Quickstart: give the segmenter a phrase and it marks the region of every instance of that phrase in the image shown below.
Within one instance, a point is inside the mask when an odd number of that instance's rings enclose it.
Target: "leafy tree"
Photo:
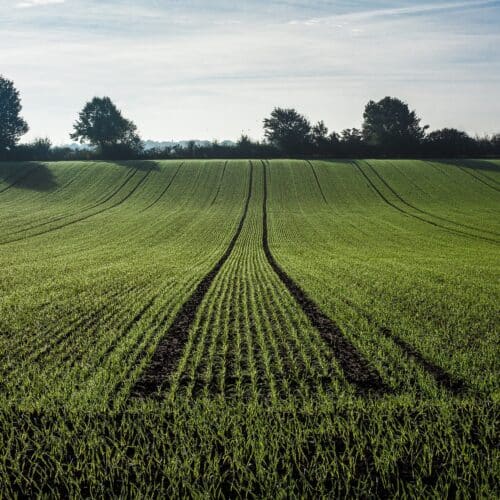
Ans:
[[[311,143],[311,124],[304,116],[300,114],[294,109],[275,108],[269,118],[264,119],[264,127],[266,139],[284,153],[289,154],[298,154],[306,152]]]
[[[18,145],[12,155],[16,160],[33,160],[46,161],[52,159],[52,144],[49,138],[37,138],[30,143]]]
[[[317,124],[312,127],[311,136],[312,143],[316,151],[320,154],[324,154],[328,152],[330,144],[328,133],[328,129],[323,121],[319,121]]]
[[[143,148],[141,139],[137,132],[137,127],[133,122],[123,117],[121,113],[109,97],[95,97],[89,102],[88,102],[80,113],[77,121],[74,125],[74,132],[70,134],[71,138],[82,143],[87,142],[98,148],[103,155],[113,157],[127,157],[134,156],[140,153]]]
[[[500,155],[500,134],[497,134],[493,136],[490,141],[491,145],[491,150],[492,154],[499,155]]]
[[[12,150],[16,145],[22,135],[26,133],[29,129],[27,124],[20,114],[22,108],[18,90],[14,86],[13,82],[0,75],[0,154]]]
[[[386,97],[378,102],[371,101],[366,105],[363,117],[364,121],[362,129],[364,140],[370,145],[378,147],[383,153],[409,153],[415,151],[425,136],[425,131],[429,126],[420,127],[420,118],[418,118],[415,111],[411,111],[406,103],[396,98]]]
[[[426,139],[427,148],[430,153],[440,156],[463,156],[473,154],[475,153],[479,145],[479,141],[472,138],[465,132],[452,128],[445,128],[443,129],[434,131],[429,134]]]
[[[363,136],[362,131],[356,128],[350,129],[345,129],[341,132],[339,140],[340,144],[340,150],[344,156],[359,156],[364,154],[366,146],[363,140]]]
[[[249,157],[253,156],[254,146],[253,142],[252,141],[248,135],[242,134],[238,140],[236,146],[238,153],[243,156]]]

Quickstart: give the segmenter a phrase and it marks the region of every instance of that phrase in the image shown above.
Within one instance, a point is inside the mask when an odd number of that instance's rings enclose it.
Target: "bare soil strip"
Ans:
[[[376,186],[370,178],[356,162],[352,163],[359,171],[367,181],[371,187],[386,204],[396,210],[403,214],[435,227],[469,239],[473,238],[482,240],[497,244],[499,243],[497,240],[477,235],[472,234],[455,229],[449,228],[436,223],[418,215],[408,211],[391,202]]]
[[[265,162],[262,162],[264,174],[263,219],[263,245],[265,254],[270,265],[299,305],[312,324],[331,348],[334,356],[342,370],[347,381],[357,388],[358,394],[365,394],[369,391],[380,393],[386,393],[390,391],[377,372],[367,361],[350,341],[344,335],[340,327],[336,324],[325,314],[321,310],[317,304],[311,299],[307,295],[278,264],[271,252],[268,241],[267,214],[267,168]]]
[[[182,306],[176,315],[170,327],[158,345],[149,364],[143,372],[141,376],[134,386],[131,392],[131,397],[144,398],[151,397],[158,395],[170,376],[175,370],[181,357],[188,338],[190,329],[195,319],[198,308],[218,273],[231,254],[245,222],[252,194],[253,166],[250,162],[249,187],[242,216],[234,235],[225,252],[208,274],[201,280],[194,291]]]

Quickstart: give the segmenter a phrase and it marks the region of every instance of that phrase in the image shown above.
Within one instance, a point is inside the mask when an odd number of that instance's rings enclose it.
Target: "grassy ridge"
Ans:
[[[2,446],[6,451],[0,463],[0,480],[8,494],[61,493],[73,495],[133,494],[273,495],[460,495],[496,496],[499,475],[497,439],[499,392],[498,314],[500,162],[466,162],[380,161],[347,162],[301,161],[223,161],[25,164],[0,164],[0,421]],[[339,354],[320,334],[271,266],[263,247],[264,183],[267,179],[268,244],[276,261],[338,328],[389,389],[387,395],[358,397],[339,363]],[[161,342],[169,346],[168,329],[196,287],[223,255],[236,233],[235,246],[201,298],[180,351],[156,399],[130,397],[131,391]],[[443,383],[443,374],[457,385]],[[248,192],[248,209],[241,220]]]

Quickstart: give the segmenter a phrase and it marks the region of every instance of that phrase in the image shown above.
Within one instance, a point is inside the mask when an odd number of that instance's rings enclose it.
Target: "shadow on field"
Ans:
[[[480,170],[489,171],[493,172],[500,173],[500,166],[491,161],[487,160],[463,159],[457,159],[455,160],[438,160],[442,163],[454,166],[458,166],[465,167],[475,170]]]
[[[135,169],[143,171],[157,171],[160,169],[158,161],[152,160],[114,160],[109,162],[111,163],[126,167],[126,168]]]
[[[8,183],[8,188],[16,188],[43,192],[47,192],[55,189],[58,185],[52,172],[44,163],[36,162],[29,162],[19,165],[10,165],[6,168],[0,169],[0,177],[4,182]]]

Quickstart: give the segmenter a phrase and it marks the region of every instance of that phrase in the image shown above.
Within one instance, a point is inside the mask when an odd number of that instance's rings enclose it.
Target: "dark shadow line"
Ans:
[[[498,233],[486,230],[478,229],[468,225],[452,221],[452,220],[436,215],[432,213],[419,208],[412,204],[406,201],[386,180],[370,163],[366,161],[366,163],[371,170],[382,183],[392,192],[395,197],[401,201],[404,205],[417,211],[425,215],[441,220],[450,224],[452,224],[477,231],[481,231],[496,236],[500,236]],[[470,234],[470,236],[478,237],[483,238],[480,236]]]
[[[497,187],[492,185],[487,182],[482,178],[472,173],[469,169],[462,166],[463,165],[456,164],[452,164],[454,165],[470,176],[484,185],[497,192],[500,192],[500,188]]]
[[[28,178],[31,173],[36,169],[36,164],[35,166],[31,165],[29,165],[24,172],[17,177],[8,185],[0,190],[0,194],[5,192],[18,184]]]
[[[95,358],[93,358],[94,366],[98,367],[101,366],[104,362],[118,346],[120,340],[124,339],[132,330],[135,325],[139,322],[149,309],[151,309],[160,294],[158,293],[151,297],[150,299],[136,314],[117,334],[112,340],[109,346],[100,354]],[[71,364],[74,365],[82,359],[83,353],[80,353],[77,357],[72,357]],[[92,374],[90,370],[82,380],[83,382],[89,379]]]
[[[452,376],[442,368],[427,359],[414,347],[405,341],[390,329],[374,320],[373,316],[358,305],[348,299],[342,298],[345,303],[378,329],[380,333],[394,342],[408,358],[412,358],[429,374],[433,377],[437,384],[455,395],[462,393],[466,388],[466,383],[462,379]]]
[[[320,184],[318,176],[314,166],[310,160],[306,160],[306,161],[309,165],[312,171],[314,176],[319,190],[326,205],[327,204],[328,204],[327,200],[323,191],[321,184]]]
[[[130,379],[136,368],[146,356],[147,352],[143,349],[137,353],[137,357],[133,359],[133,364],[130,362],[123,377],[118,380],[112,389],[108,397],[108,403],[111,407],[115,399],[124,388],[126,386],[126,382]],[[148,328],[152,325],[159,322],[166,322],[170,314],[168,307],[165,309],[161,309],[156,312],[149,323]],[[126,356],[131,356],[143,342],[146,337],[147,329],[143,328],[139,336],[136,340],[133,346],[129,347],[127,350]],[[127,394],[124,405],[126,406],[127,401],[131,396],[131,394]]]
[[[201,304],[210,287],[220,270],[231,254],[239,237],[246,219],[252,194],[253,172],[253,166],[250,161],[249,168],[250,172],[249,179],[248,191],[242,215],[236,230],[225,252],[210,271],[204,276],[188,299],[184,302],[164,336],[159,342],[149,363],[131,390],[130,397],[145,398],[159,396],[170,375],[174,372],[177,367],[189,337],[189,332]]]
[[[137,172],[137,169],[129,173],[123,183],[118,186],[111,194],[105,195],[105,198],[79,211],[74,211],[52,218],[41,223],[32,225],[16,231],[10,233],[10,235],[13,235],[25,232],[34,229],[40,228],[59,221],[73,216],[77,215],[82,212],[86,212],[94,209],[102,205],[108,201],[121,191],[128,182]],[[58,226],[63,228],[64,226]],[[38,234],[44,234],[43,232]]]
[[[224,176],[228,162],[227,160],[224,164],[224,165],[221,177],[219,183],[218,188],[212,201],[210,204],[210,207],[214,204],[220,192],[221,187]]]
[[[435,227],[466,238],[470,239],[474,238],[479,239],[493,243],[498,244],[499,242],[495,240],[485,237],[474,235],[457,230],[445,227],[412,213],[405,210],[388,200],[383,194],[375,185],[373,182],[361,168],[354,160],[353,164],[361,173],[366,180],[372,188],[386,204],[403,214],[409,217],[414,218],[424,223],[431,225]]]
[[[31,363],[36,363],[43,357],[50,353],[59,346],[77,330],[87,329],[92,325],[94,321],[102,315],[108,305],[102,304],[86,316],[76,318],[60,330],[52,330],[53,336],[46,337],[51,329],[50,327],[45,328],[43,332],[36,337],[31,348],[32,352],[25,358]],[[16,349],[11,353],[14,357],[10,363],[0,369],[0,375],[7,377],[7,372],[15,362],[15,357],[21,355],[23,351],[22,347],[16,346]],[[121,291],[116,291],[106,296],[107,299],[115,299],[119,296],[135,288],[133,286],[128,288],[125,292]]]
[[[142,213],[148,210],[158,203],[168,190],[176,177],[181,168],[185,163],[186,162],[181,162],[176,171],[166,186],[155,200],[142,210],[138,213]]]
[[[151,171],[148,171],[140,180],[132,190],[122,199],[116,203],[108,207],[106,207],[98,211],[81,218],[73,220],[67,223],[57,227],[48,229],[48,230],[33,234],[27,236],[22,238],[19,238],[0,243],[0,246],[16,242],[27,240],[37,236],[50,233],[67,227],[76,223],[78,223],[105,212],[117,207],[123,203],[134,194],[138,188],[142,185],[149,175],[150,175]]]
[[[262,161],[264,176],[263,181],[264,185],[263,208],[263,237],[262,242],[265,254],[269,264],[306,315],[311,323],[318,331],[323,339],[330,347],[335,358],[339,364],[347,381],[356,387],[358,394],[365,394],[370,391],[382,394],[390,392],[390,388],[385,384],[377,371],[373,369],[367,361],[350,341],[346,338],[338,325],[322,312],[320,308],[280,266],[275,259],[270,249],[268,239],[267,206],[267,170],[266,163]]]

